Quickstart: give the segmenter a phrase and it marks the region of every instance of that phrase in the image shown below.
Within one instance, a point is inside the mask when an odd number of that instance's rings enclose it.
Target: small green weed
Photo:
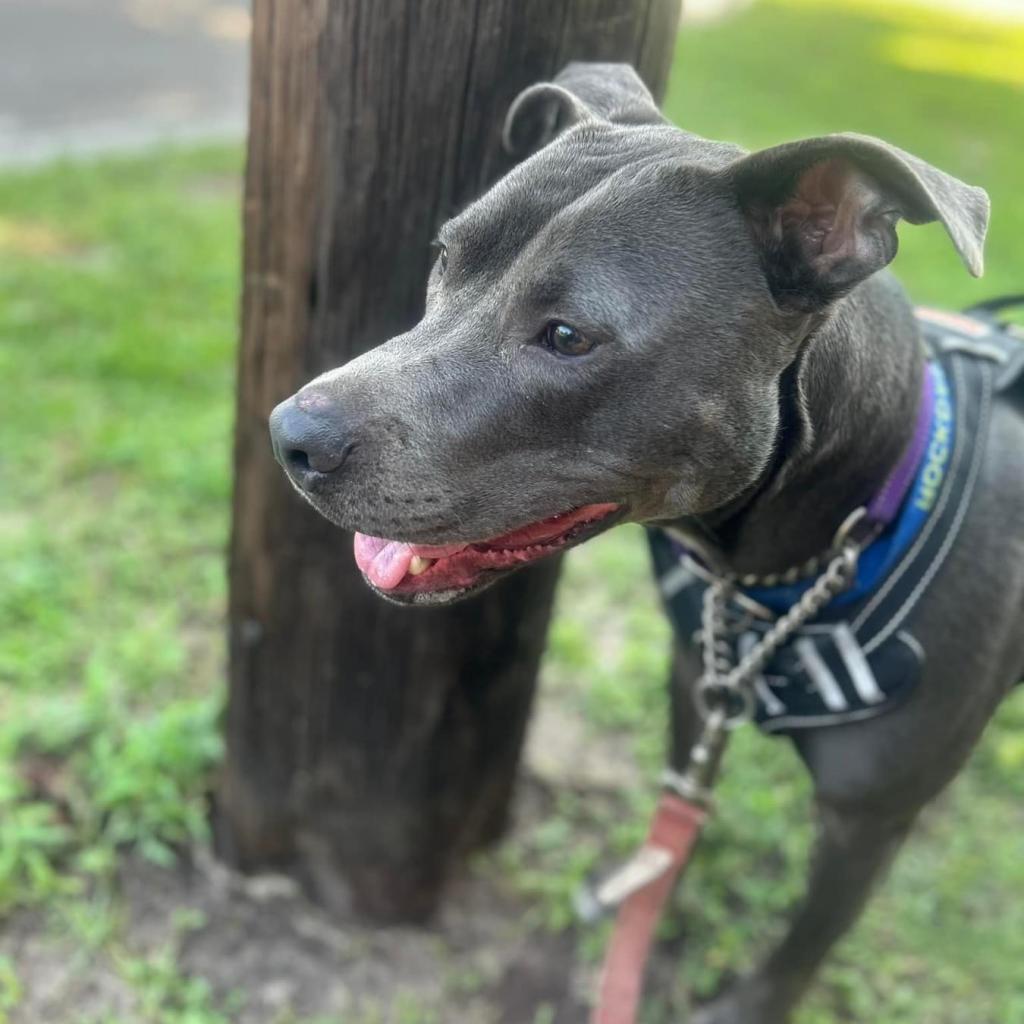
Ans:
[[[7,956],[0,956],[0,1024],[6,1024],[9,1020],[9,1011],[16,1009],[21,1000],[23,993],[22,986],[14,963]]]

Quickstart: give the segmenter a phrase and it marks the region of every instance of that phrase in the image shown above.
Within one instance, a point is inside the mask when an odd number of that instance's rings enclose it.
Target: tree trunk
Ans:
[[[220,854],[241,869],[288,865],[299,870],[329,903],[348,894],[358,908],[381,919],[422,917],[434,908],[447,868],[463,852],[497,836],[504,826],[558,574],[554,561],[517,574],[473,601],[444,610],[404,610],[372,596],[353,567],[350,537],[320,518],[293,494],[271,455],[266,420],[272,407],[312,377],[409,328],[420,317],[432,239],[441,223],[510,167],[499,142],[503,115],[520,88],[551,77],[571,58],[634,62],[657,95],[664,89],[674,43],[680,0],[255,0],[251,82],[251,121],[245,195],[244,289],[235,457],[234,525],[230,564],[230,696],[226,719],[227,758],[216,796],[215,835]]]

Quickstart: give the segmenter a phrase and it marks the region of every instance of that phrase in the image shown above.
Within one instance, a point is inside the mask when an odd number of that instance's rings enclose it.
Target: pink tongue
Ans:
[[[382,590],[388,590],[396,588],[406,574],[414,554],[410,545],[399,542],[370,537],[357,533],[354,539],[354,551],[357,564],[359,568],[372,584]]]
[[[354,550],[356,563],[360,570],[374,586],[382,590],[390,590],[396,588],[406,576],[414,556],[419,555],[429,558],[439,558],[462,550],[468,545],[456,544],[439,546],[411,545],[403,542],[386,540],[356,533],[354,537]]]

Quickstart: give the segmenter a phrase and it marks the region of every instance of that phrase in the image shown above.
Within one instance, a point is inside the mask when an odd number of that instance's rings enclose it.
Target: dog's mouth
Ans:
[[[369,584],[386,596],[404,602],[440,603],[455,599],[492,581],[497,575],[536,561],[589,537],[608,525],[610,517],[623,507],[617,504],[605,503],[587,505],[525,526],[491,539],[468,543],[420,545],[355,534],[354,548],[357,565]]]

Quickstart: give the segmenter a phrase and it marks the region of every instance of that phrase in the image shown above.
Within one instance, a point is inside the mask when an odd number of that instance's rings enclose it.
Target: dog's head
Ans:
[[[411,331],[314,380],[275,410],[271,422],[276,452],[300,493],[331,521],[356,531],[356,559],[370,584],[402,602],[443,603],[478,589],[507,572],[624,520],[653,521],[698,515],[728,506],[756,486],[772,461],[780,417],[779,383],[805,340],[845,295],[896,255],[896,220],[942,221],[970,272],[978,274],[988,208],[985,194],[876,139],[838,134],[748,154],[732,145],[711,142],[667,125],[635,72],[623,65],[570,65],[555,82],[534,86],[516,99],[505,126],[506,145],[537,151],[441,230],[423,318]]]

